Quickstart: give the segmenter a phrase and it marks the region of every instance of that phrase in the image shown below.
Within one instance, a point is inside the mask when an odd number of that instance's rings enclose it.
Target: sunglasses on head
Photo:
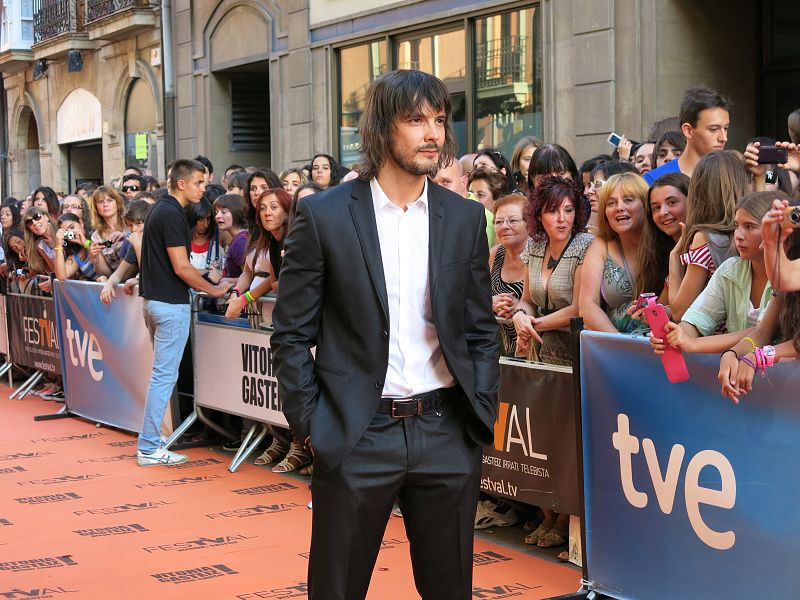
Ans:
[[[27,217],[25,220],[25,225],[28,226],[32,224],[33,222],[37,222],[43,218],[43,215],[40,213],[36,213],[31,216],[32,217]]]
[[[136,192],[141,191],[141,187],[137,185],[131,185],[129,186],[123,186],[121,189],[123,193],[128,193],[126,192],[131,191]]]

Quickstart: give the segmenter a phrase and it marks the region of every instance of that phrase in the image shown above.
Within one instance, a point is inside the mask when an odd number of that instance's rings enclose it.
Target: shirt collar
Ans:
[[[376,212],[385,208],[389,205],[395,206],[382,189],[376,178],[373,178],[370,182],[370,186],[374,208]],[[419,202],[421,207],[427,212],[428,206],[428,178],[425,176],[424,186],[421,195],[412,204]]]

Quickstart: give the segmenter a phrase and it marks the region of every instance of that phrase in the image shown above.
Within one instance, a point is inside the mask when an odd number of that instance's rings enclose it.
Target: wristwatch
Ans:
[[[774,365],[776,352],[774,347],[770,345],[762,346],[762,354],[765,362],[765,366],[770,367]]]

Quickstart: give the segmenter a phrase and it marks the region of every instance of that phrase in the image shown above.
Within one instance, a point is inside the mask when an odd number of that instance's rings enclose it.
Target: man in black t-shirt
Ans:
[[[137,460],[140,466],[177,464],[187,460],[187,456],[171,452],[162,446],[160,431],[166,407],[177,379],[179,366],[188,337],[190,325],[190,288],[207,293],[213,297],[223,297],[230,284],[213,285],[202,278],[189,261],[191,234],[183,209],[187,204],[199,202],[204,191],[205,166],[193,160],[177,160],[169,174],[169,195],[153,207],[145,222],[141,249],[140,294],[144,299],[143,314],[154,345],[153,368],[146,399],[143,424],[138,440]]]

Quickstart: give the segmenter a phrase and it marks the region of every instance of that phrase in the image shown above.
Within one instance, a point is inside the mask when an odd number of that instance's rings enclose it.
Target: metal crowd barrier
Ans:
[[[273,295],[257,299],[258,314],[250,314],[247,319],[226,320],[223,315],[209,314],[201,310],[201,304],[210,298],[204,294],[196,294],[192,301],[191,341],[194,366],[194,410],[175,430],[166,443],[167,447],[175,443],[197,419],[227,440],[238,440],[240,436],[215,422],[206,413],[204,409],[211,409],[246,419],[253,422],[229,467],[229,472],[235,472],[265,438],[270,425],[289,428],[281,409],[276,379],[272,367],[272,353],[269,345],[272,311],[276,300]],[[241,384],[233,389],[230,382],[235,376]],[[213,352],[204,351],[213,347]]]

